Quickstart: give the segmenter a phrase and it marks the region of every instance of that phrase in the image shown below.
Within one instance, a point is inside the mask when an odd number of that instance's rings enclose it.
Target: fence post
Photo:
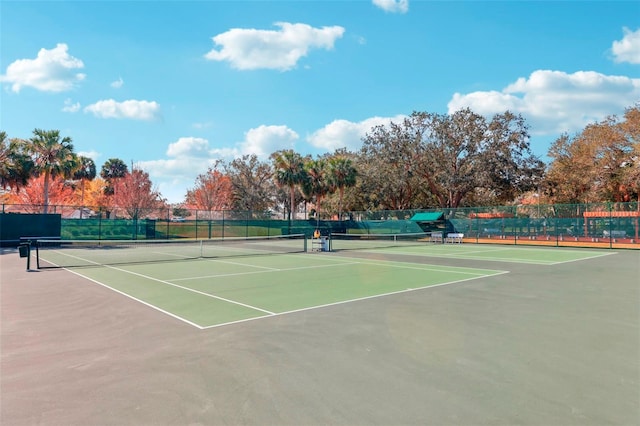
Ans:
[[[167,212],[166,219],[166,224],[167,222],[166,229],[166,239],[170,239],[170,215],[171,213],[170,208],[168,208],[166,214]]]
[[[609,201],[607,205],[609,213],[608,230],[609,228],[609,245],[611,249],[613,244],[612,224],[613,220],[612,209],[612,205]]]
[[[103,213],[101,210],[98,219],[98,240],[101,240],[102,238],[102,228],[101,230],[102,222]]]

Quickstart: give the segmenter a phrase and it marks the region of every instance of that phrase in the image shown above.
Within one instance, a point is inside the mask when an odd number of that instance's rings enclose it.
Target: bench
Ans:
[[[445,243],[462,243],[464,235],[463,233],[448,233],[446,239],[445,238]]]

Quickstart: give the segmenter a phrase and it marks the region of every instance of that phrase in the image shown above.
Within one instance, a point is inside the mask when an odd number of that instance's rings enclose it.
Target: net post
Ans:
[[[305,233],[303,240],[304,240],[303,247],[303,251],[306,252],[308,251],[308,243],[307,239],[308,240],[306,235]]]
[[[30,271],[31,269],[31,242],[29,241],[26,246],[27,250],[27,271]]]
[[[21,241],[18,245],[18,250],[20,258],[26,258],[27,265],[26,266],[26,271],[31,271],[31,239],[23,239],[21,236],[20,241]]]

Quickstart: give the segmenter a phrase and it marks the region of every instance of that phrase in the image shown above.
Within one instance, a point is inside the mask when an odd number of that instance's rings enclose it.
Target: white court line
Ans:
[[[104,287],[119,294],[153,309],[169,316],[176,319],[186,323],[199,329],[203,329],[202,326],[195,323],[147,302],[124,292],[116,289],[95,279],[89,277],[67,268],[61,268],[73,274],[81,277],[89,281]],[[57,267],[60,266],[50,261],[46,261],[49,263]]]
[[[291,268],[278,268],[260,267],[269,270],[265,271],[256,271],[232,273],[207,275],[203,276],[181,278],[166,280],[170,282],[175,282],[211,278],[237,276],[263,273],[268,272],[276,272],[291,271],[316,268],[333,267],[345,265],[362,264],[378,266],[386,266],[407,269],[414,269],[435,272],[453,272],[472,275],[478,275],[487,276],[483,273],[462,271],[461,269],[467,269],[480,270],[477,268],[453,267],[455,270],[437,268],[432,265],[427,265],[430,267],[418,267],[396,264],[401,262],[385,261],[372,262],[365,259],[340,256],[342,257],[321,258],[327,261],[340,261],[340,264],[319,265]],[[259,266],[236,262],[232,262],[215,259],[202,259],[207,261],[227,263],[235,265],[250,267],[259,267]],[[353,259],[358,261],[342,261],[342,259]],[[299,254],[285,254],[289,256],[299,256]]]
[[[591,252],[581,252],[584,253],[593,253],[593,256],[587,256],[574,259],[570,259],[562,261],[544,260],[534,260],[522,258],[503,258],[499,257],[491,258],[479,257],[471,255],[471,256],[465,258],[464,256],[469,253],[484,253],[480,251],[474,251],[472,252],[466,252],[456,256],[442,256],[445,257],[458,258],[474,260],[501,261],[506,262],[545,265],[552,266],[560,264],[580,261],[616,254],[616,252],[599,253]],[[564,249],[558,249],[554,248],[544,249],[523,247],[521,248],[515,248],[499,250],[490,250],[490,255],[497,251],[523,250],[541,252],[548,252],[548,250],[557,250],[564,253],[580,253],[580,250]]]
[[[205,296],[227,302],[259,311],[272,315],[276,314],[275,313],[250,305],[204,292],[175,284],[168,281],[163,280],[152,277],[142,274],[108,265],[104,265],[105,267],[123,272],[165,284],[171,286],[185,290]]]
[[[435,272],[460,273],[462,274],[475,275],[490,276],[494,274],[487,274],[479,272],[468,272],[464,270],[479,271],[485,271],[501,273],[508,273],[509,271],[494,270],[488,269],[476,268],[453,266],[449,266],[450,269],[442,269],[442,266],[438,267],[437,265],[425,265],[426,267],[405,266],[408,265],[421,265],[417,263],[407,262],[393,261],[378,260],[374,262],[365,258],[342,256],[339,257],[343,259],[350,259],[359,260],[356,263],[378,266],[387,266],[408,269],[414,269]]]
[[[99,264],[99,263],[68,254],[57,252],[59,253],[100,266],[139,276],[148,279],[189,291],[212,298],[238,305],[262,312],[271,315],[277,315],[273,312],[246,304],[192,289],[169,282],[112,266]],[[182,317],[165,310],[159,307],[142,300],[94,279],[67,268],[63,268],[65,270],[111,290],[154,309],[160,312],[200,329],[203,329],[203,327]],[[52,262],[46,261],[55,266],[60,266]],[[265,316],[254,317],[261,318]]]
[[[393,250],[377,250],[377,252],[389,254],[411,255],[415,256],[449,258],[453,259],[472,260],[476,260],[513,263],[519,263],[537,265],[555,265],[559,263],[564,263],[564,261],[559,262],[548,260],[536,260],[521,258],[512,258],[475,256],[473,254],[486,254],[489,256],[493,256],[493,253],[503,251],[510,252],[513,248],[503,248],[505,249],[481,250],[476,250],[453,253],[417,251],[413,252]],[[592,257],[586,257],[588,258],[583,258],[571,260],[572,261],[577,261],[587,259]],[[521,250],[528,250],[528,248],[522,248]],[[537,251],[543,251],[543,249],[537,249]],[[562,250],[565,251],[572,251],[570,250]]]
[[[489,258],[472,256],[476,253],[480,254],[504,251],[510,251],[510,248],[493,249],[493,248],[478,250],[472,250],[453,253],[444,252],[449,249],[434,251],[426,251],[422,250],[422,246],[411,246],[414,247],[419,247],[421,250],[411,251],[404,251],[405,247],[400,250],[395,249],[391,247],[384,249],[369,249],[378,253],[402,255],[408,255],[426,257],[434,257],[470,260],[502,261],[515,263],[538,264],[542,264],[544,265],[553,264],[546,261],[533,261],[526,259],[516,259],[512,258],[508,259],[502,258]],[[456,244],[451,246],[459,247],[460,245]]]
[[[362,262],[360,263],[378,266],[387,266],[397,268],[416,270],[422,270],[432,272],[458,273],[462,274],[480,276],[491,276],[489,274],[478,272],[462,271],[456,269],[467,269],[472,270],[477,268],[465,268],[451,267],[457,270],[447,269],[442,269],[437,267],[433,267],[433,265],[429,265],[429,267],[415,267],[396,264],[380,264],[380,262],[375,263],[373,262]],[[509,271],[494,271],[500,273]]]
[[[610,252],[606,253],[596,253],[592,256],[576,259],[572,259],[564,261],[559,261],[552,264],[554,265],[568,263],[575,262],[592,259],[600,257],[602,257],[610,255],[615,255],[619,253],[617,252]]]
[[[279,269],[277,268],[270,267],[258,265],[253,265],[245,263],[228,261],[229,260],[225,260],[213,258],[203,258],[203,260],[211,262],[223,263],[232,265],[248,267],[260,269],[271,270],[275,271]]]
[[[222,277],[240,276],[245,275],[257,274],[261,274],[273,272],[280,272],[301,270],[308,269],[321,268],[336,267],[348,265],[358,264],[362,262],[342,262],[344,263],[339,263],[327,265],[317,265],[301,267],[291,268],[284,268],[278,269],[274,268],[270,268],[266,271],[253,271],[233,273],[220,274],[201,276],[172,279],[167,281],[173,282],[193,280]],[[249,265],[237,264],[243,266],[247,266]]]
[[[64,253],[63,254],[104,267],[137,276],[154,281],[178,288],[212,298],[245,307],[272,315],[276,314],[275,313],[253,306],[229,299],[203,292],[176,284],[170,282],[131,271],[130,271],[109,265],[101,265],[101,264]],[[121,292],[115,289],[114,289],[114,291]],[[76,275],[85,276],[80,274]],[[70,270],[65,268],[63,269]]]
[[[384,297],[399,294],[439,287],[487,277],[509,273],[508,271],[501,271],[497,274],[472,277],[443,283],[408,289],[392,292],[368,296],[320,305],[283,312],[275,314],[271,317],[287,315],[307,311],[356,302],[366,300]],[[263,316],[224,323],[201,327],[202,330],[225,326],[250,321],[267,318],[266,316]]]
[[[520,263],[538,265],[553,265],[554,261],[535,260],[520,258],[511,258],[493,257],[475,256],[474,253],[480,254],[486,252],[478,251],[473,251],[469,252],[452,254],[439,254],[441,253],[431,254],[425,253],[420,255],[427,257],[436,257],[466,260],[478,260],[498,262],[516,263]],[[402,254],[408,254],[419,255],[421,254],[403,252]],[[391,252],[387,252],[388,254],[392,254]],[[488,255],[493,256],[493,253]]]
[[[187,256],[183,256],[178,254],[168,253],[170,254],[164,253],[156,252],[154,253],[160,254],[167,255],[187,260],[193,259],[193,260],[214,262],[231,264],[234,265],[250,267],[261,269],[273,270],[277,270],[277,268],[273,268],[264,266],[245,264],[246,263],[233,262],[217,258],[195,257]]]

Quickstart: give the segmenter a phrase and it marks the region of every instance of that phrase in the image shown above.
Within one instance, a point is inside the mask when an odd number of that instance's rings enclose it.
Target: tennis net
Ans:
[[[275,254],[297,253],[306,251],[306,239],[304,234],[293,234],[263,237],[228,238],[212,239],[146,240],[66,240],[40,239],[32,243],[36,251],[37,265],[38,269],[56,267],[75,267],[156,262],[166,262],[204,258],[218,258],[240,256],[253,256]]]
[[[331,251],[349,250],[360,250],[384,248],[424,244],[432,241],[432,233],[426,232],[424,233],[407,233],[385,234],[359,234],[331,233],[329,242]]]

